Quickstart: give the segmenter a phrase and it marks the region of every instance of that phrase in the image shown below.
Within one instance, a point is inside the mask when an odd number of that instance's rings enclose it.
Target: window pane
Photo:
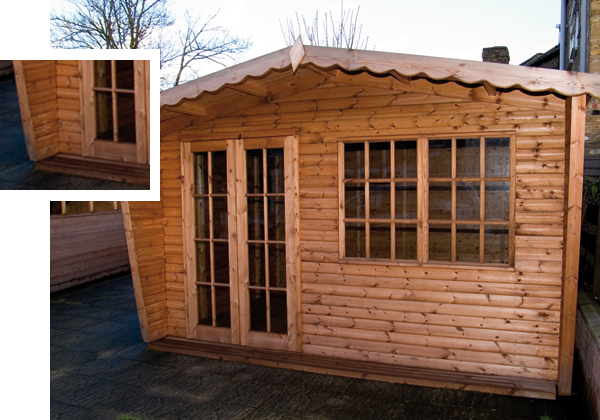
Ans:
[[[114,202],[110,201],[94,201],[93,204],[93,211],[96,212],[113,211],[114,209]]]
[[[285,292],[271,291],[270,294],[270,301],[271,323],[271,332],[276,333],[283,334],[287,334],[287,307],[286,294]]]
[[[214,258],[214,283],[226,284],[227,286],[229,283],[229,266],[228,243],[226,242],[213,242]]]
[[[456,218],[459,220],[480,220],[480,182],[456,182]]]
[[[248,215],[248,240],[264,240],[264,204],[263,197],[248,197],[248,205],[247,209]]]
[[[280,149],[267,149],[267,182],[268,184],[267,193],[285,193],[284,182],[284,162],[283,149],[279,148]]]
[[[391,174],[390,142],[369,142],[369,168],[370,178],[390,178]]]
[[[508,233],[509,231],[507,226],[486,226],[484,231],[485,235],[484,240],[484,263],[508,263],[508,255],[509,237]]]
[[[365,155],[364,143],[346,143],[344,146],[344,158],[345,178],[348,179],[358,179],[356,178],[364,179],[365,177],[364,169],[365,165],[364,163]]]
[[[456,258],[457,262],[480,262],[479,255],[479,225],[456,225],[456,238],[457,242],[456,249]]]
[[[116,60],[115,62],[116,68],[117,88],[124,89],[134,89],[134,62],[131,60]]]
[[[228,239],[228,222],[227,201],[227,197],[212,197],[213,211],[213,238],[222,239]]]
[[[209,231],[209,197],[195,197],[195,208],[196,238],[204,239],[210,238]]]
[[[108,140],[112,141],[114,138],[112,95],[110,92],[94,92],[95,96],[96,126],[96,138],[100,140]]]
[[[111,88],[112,86],[111,82],[112,78],[111,69],[111,60],[94,60],[94,86],[96,87]]]
[[[135,106],[134,95],[125,93],[117,93],[118,133],[118,141],[122,143],[135,143],[136,141]]]
[[[66,214],[86,213],[90,212],[90,210],[89,201],[65,201],[66,207],[65,215]]]
[[[216,327],[225,327],[229,328],[231,325],[230,302],[229,287],[215,287],[215,296],[216,318]]]
[[[194,188],[194,193],[199,194],[208,194],[208,153],[204,152],[205,153],[195,153],[194,156],[195,175]]]
[[[390,183],[371,183],[369,187],[370,191],[369,196],[370,208],[369,210],[371,218],[382,218],[387,219],[391,218],[391,209],[390,202],[391,198],[390,191]]]
[[[456,142],[456,177],[480,177],[480,138],[475,138],[473,139],[457,139]]]
[[[395,240],[396,248],[396,259],[404,259],[417,260],[417,228],[415,224],[400,224],[396,223],[396,236]]]
[[[270,240],[285,241],[285,208],[284,197],[267,197],[268,213],[268,235]]]
[[[493,220],[500,221],[509,219],[509,182],[485,182],[485,220]]]
[[[263,154],[262,150],[247,150],[246,154],[247,162],[247,193],[263,193]]]
[[[345,218],[365,218],[365,184],[359,183],[346,183],[345,186]]]
[[[226,151],[220,151],[218,152],[212,152],[212,194],[227,194],[227,166]]]
[[[198,310],[198,324],[205,325],[212,325],[212,307],[211,286],[203,285],[197,286]]]
[[[395,219],[417,219],[417,183],[395,183]]]
[[[395,141],[395,178],[417,178],[417,141]]]
[[[269,258],[269,283],[270,287],[275,287],[286,288],[286,267],[285,244],[268,244]]]
[[[196,257],[197,275],[196,280],[197,282],[210,283],[211,281],[210,271],[211,267],[210,256],[210,242],[196,242]]]
[[[452,215],[452,194],[451,183],[430,183],[429,188],[429,219],[435,219],[450,220]]]
[[[370,223],[370,258],[376,258],[391,259],[391,224]]]
[[[250,326],[251,330],[256,331],[260,331],[267,332],[266,290],[261,290],[251,289],[249,290],[250,304]]]
[[[429,178],[440,177],[450,178],[452,174],[452,140],[429,140]]]
[[[260,243],[248,243],[249,278],[249,284],[252,286],[266,286],[265,271],[265,253],[264,244]]]
[[[365,245],[365,223],[346,223],[345,237],[346,257],[366,258]]]
[[[442,225],[438,224],[429,226],[429,260],[436,261],[451,261],[451,225]]]
[[[485,157],[486,177],[508,177],[510,174],[510,153],[509,149],[510,143],[510,138],[485,138]]]

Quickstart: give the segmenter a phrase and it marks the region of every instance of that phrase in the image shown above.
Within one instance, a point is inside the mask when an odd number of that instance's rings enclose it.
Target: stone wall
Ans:
[[[576,345],[583,370],[586,392],[587,401],[595,419],[600,420],[600,369],[598,368],[600,365],[600,308],[589,293],[580,290],[580,294],[578,300],[578,309],[576,325]]]

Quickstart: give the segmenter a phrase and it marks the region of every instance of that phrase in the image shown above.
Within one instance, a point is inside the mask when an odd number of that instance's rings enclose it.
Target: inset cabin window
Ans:
[[[343,144],[343,178],[341,196],[342,257],[374,260],[396,260],[428,262],[511,264],[513,230],[512,194],[511,137],[440,138],[385,141],[363,141]]]

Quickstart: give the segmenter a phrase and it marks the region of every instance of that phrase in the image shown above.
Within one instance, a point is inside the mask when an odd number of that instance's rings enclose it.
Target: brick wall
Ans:
[[[576,346],[578,350],[579,358],[582,365],[587,399],[589,405],[595,418],[600,420],[600,368],[600,346],[596,339],[592,329],[600,330],[600,315],[598,310],[590,312],[592,308],[591,303],[583,303],[580,295],[579,304],[579,310],[577,314],[576,327]]]

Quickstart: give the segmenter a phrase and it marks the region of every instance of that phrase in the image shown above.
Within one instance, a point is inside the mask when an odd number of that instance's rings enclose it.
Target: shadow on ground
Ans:
[[[122,275],[51,296],[51,405],[51,419],[117,419],[119,415],[129,415],[142,420],[195,419],[322,419],[517,420],[591,420],[577,396],[550,401],[403,385],[300,372],[147,350],[141,339],[131,277]]]
[[[131,190],[148,189],[148,186],[102,180],[35,170],[33,162],[29,161],[26,148],[20,114],[18,99],[14,77],[7,76],[0,79],[0,190]]]

